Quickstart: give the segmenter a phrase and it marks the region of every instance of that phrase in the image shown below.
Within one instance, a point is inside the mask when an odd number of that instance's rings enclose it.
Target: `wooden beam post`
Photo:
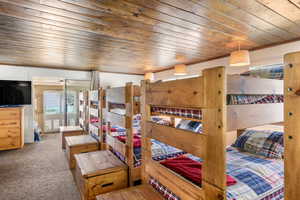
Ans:
[[[300,52],[294,52],[296,53],[291,53],[284,56],[284,62],[285,66],[284,71],[284,120],[285,124],[284,131],[284,146],[285,150],[284,157],[285,179],[284,193],[285,195],[284,199],[291,200],[295,200],[299,199],[300,193],[300,181],[300,161],[299,157],[300,153],[300,98],[299,94],[300,86]]]
[[[217,68],[207,69],[203,71],[204,85],[204,101],[205,107],[203,110],[203,126],[204,134],[207,135],[207,144],[206,155],[204,159],[204,166],[203,179],[202,184],[205,191],[205,195],[207,200],[218,200],[225,199],[226,183],[226,122],[226,75],[224,67],[215,67]]]
[[[134,144],[133,139],[134,141],[133,124],[133,116],[134,110],[133,112],[134,104],[134,100],[133,96],[134,92],[133,89],[133,85],[130,81],[130,83],[126,83],[125,92],[126,113],[125,122],[126,133],[127,135],[126,144],[128,149],[127,150],[127,163],[129,167],[129,185],[132,186],[134,185],[134,181],[132,177],[132,171],[134,168]]]
[[[146,172],[146,165],[149,159],[152,159],[151,150],[151,142],[150,138],[147,138],[146,133],[147,135],[146,127],[146,123],[150,118],[150,105],[147,104],[146,95],[146,94],[150,81],[146,80],[142,80],[144,81],[141,81],[141,96],[140,100],[141,106],[141,116],[142,118],[141,123],[142,143],[142,159],[141,172],[142,184],[147,184],[149,180],[149,177]]]

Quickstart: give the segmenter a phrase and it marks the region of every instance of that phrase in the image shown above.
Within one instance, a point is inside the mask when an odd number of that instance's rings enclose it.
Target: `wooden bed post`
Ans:
[[[284,146],[285,150],[284,157],[285,179],[284,193],[285,195],[284,199],[289,200],[295,200],[299,199],[300,195],[300,161],[299,157],[300,153],[300,52],[294,52],[296,53],[291,53],[284,56],[284,62],[285,66],[284,71],[284,129]]]
[[[98,112],[100,128],[98,130],[98,135],[100,139],[99,138],[100,142],[99,140],[101,146],[100,147],[101,150],[105,149],[104,140],[104,136],[102,127],[103,119],[103,99],[102,101],[103,94],[103,90],[101,87],[98,91]]]
[[[134,104],[134,100],[133,96],[134,92],[133,89],[133,85],[130,81],[130,83],[126,83],[125,92],[126,113],[125,125],[127,138],[126,141],[127,149],[128,147],[127,163],[129,166],[129,186],[133,186],[132,173],[131,169],[132,170],[134,166],[134,161],[133,156],[134,158],[134,153],[133,148],[134,150],[133,136],[134,138],[133,129],[133,116],[134,110],[133,112]]]
[[[146,169],[146,164],[148,161],[148,159],[152,159],[151,150],[151,141],[146,135],[146,123],[150,118],[150,107],[147,103],[146,96],[147,89],[150,82],[149,80],[142,80],[141,83],[141,97],[140,101],[141,105],[141,114],[142,118],[141,123],[142,143],[142,159],[141,172],[142,184],[147,184],[149,180],[149,177],[147,176]]]
[[[202,112],[203,114],[203,126],[204,134],[208,137],[207,141],[206,156],[204,159],[203,186],[205,192],[206,200],[219,200],[226,199],[225,190],[226,192],[226,123],[226,75],[224,67],[216,67],[218,68],[207,69],[203,71],[204,85],[204,102],[205,107]]]

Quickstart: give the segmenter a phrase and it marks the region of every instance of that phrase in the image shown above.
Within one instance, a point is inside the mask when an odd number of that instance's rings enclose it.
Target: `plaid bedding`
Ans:
[[[261,157],[257,157],[247,153],[242,153],[235,148],[231,147],[227,151],[227,174],[233,177],[237,182],[236,184],[231,186],[227,187],[227,200],[279,200],[283,199],[284,195],[284,171],[283,160],[266,159]],[[150,179],[150,184],[158,191],[167,199],[174,200],[180,200],[180,198],[173,193],[153,178]],[[201,159],[196,157],[189,154],[185,154],[190,158],[197,161],[204,161]]]
[[[173,158],[178,156],[181,155],[186,154],[183,151],[173,147],[160,142],[156,140],[152,139],[152,156],[153,160],[159,161],[164,160],[169,158]],[[137,167],[141,165],[141,157],[142,151],[141,153],[141,148],[134,148],[134,167]],[[118,152],[114,151],[113,153],[121,160],[124,162],[125,162],[125,157],[121,154]]]
[[[262,78],[275,79],[283,80],[284,73],[282,65],[273,65],[269,66],[262,67],[252,70],[251,70],[241,74],[243,76],[249,76]]]
[[[151,112],[155,114],[156,113],[171,115],[179,116],[184,117],[186,117],[196,119],[202,119],[202,114],[201,110],[193,109],[175,108],[157,107],[152,107],[151,110]]]
[[[239,136],[233,146],[243,151],[262,156],[269,158],[277,158],[281,159],[282,158],[284,153],[283,140],[283,132],[267,130],[247,130],[240,136]]]
[[[247,200],[276,200],[283,199],[284,175],[284,171],[283,160],[275,159],[268,159],[261,157],[257,157],[247,153],[243,153],[232,147],[229,147],[227,155],[227,173],[236,179],[238,183],[234,185],[227,188],[227,200],[236,200],[240,199]]]
[[[230,105],[237,105],[254,104],[258,104],[277,103],[283,103],[284,99],[283,95],[241,95],[229,94],[231,95],[227,95],[227,104]]]

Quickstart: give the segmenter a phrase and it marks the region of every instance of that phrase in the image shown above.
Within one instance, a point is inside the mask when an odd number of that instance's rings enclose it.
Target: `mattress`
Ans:
[[[278,200],[283,199],[284,195],[284,171],[283,160],[270,159],[266,159],[261,157],[254,156],[250,154],[238,151],[237,149],[230,147],[227,151],[227,174],[235,179],[238,182],[235,184],[227,187],[227,200]],[[150,179],[150,184],[160,192],[168,199],[177,200],[181,200],[174,193],[154,179]],[[194,160],[202,162],[201,159],[189,154],[185,155]]]

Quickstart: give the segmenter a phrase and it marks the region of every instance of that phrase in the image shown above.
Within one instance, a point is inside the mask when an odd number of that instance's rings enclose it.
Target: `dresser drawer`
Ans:
[[[19,120],[20,116],[20,109],[16,108],[17,109],[11,108],[9,109],[0,109],[0,120],[7,120],[12,119]]]
[[[13,137],[1,138],[0,141],[0,150],[3,149],[9,149],[18,148],[22,145],[20,144],[21,140],[20,137],[16,136],[18,137]]]
[[[16,137],[20,136],[21,132],[19,131],[21,131],[20,128],[1,128],[0,131],[0,139],[10,137]]]
[[[20,125],[20,120],[16,119],[12,119],[10,120],[0,120],[0,129],[3,128],[20,128],[21,124]]]

